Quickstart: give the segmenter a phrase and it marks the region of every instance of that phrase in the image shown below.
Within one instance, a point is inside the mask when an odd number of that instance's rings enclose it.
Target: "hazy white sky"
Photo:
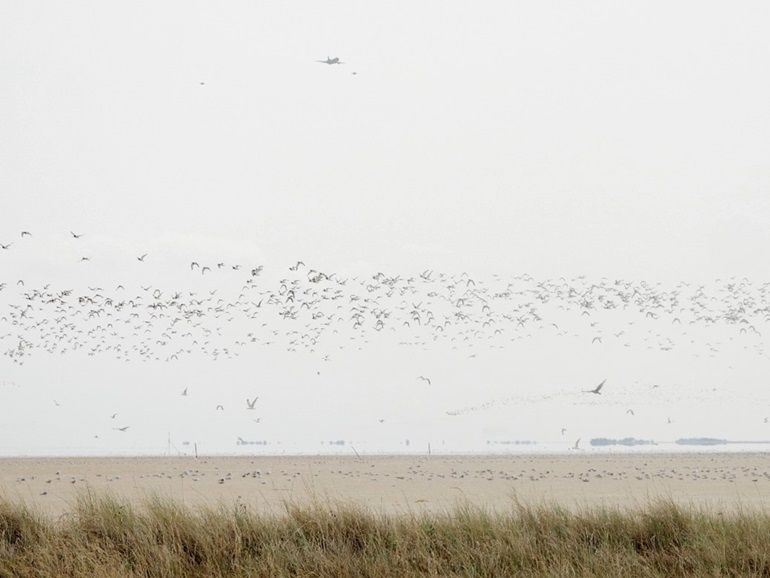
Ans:
[[[769,280],[764,250],[770,243],[770,5],[766,2],[661,1],[393,2],[35,1],[0,1],[0,243],[15,242],[14,250],[0,254],[0,281],[187,282],[190,259],[266,264],[266,276],[300,259],[322,269],[402,272],[435,270],[596,276],[696,280],[734,275]],[[24,369],[0,365],[0,378],[20,383],[18,390],[7,389],[0,429],[27,426],[39,452],[52,447],[76,421],[81,430],[66,443],[88,444],[96,423],[54,410],[22,412],[37,400],[69,394],[62,406],[98,409],[99,420],[121,406],[132,420],[154,424],[140,446],[156,448],[182,385],[193,384],[206,408],[225,399],[233,406],[256,391],[273,400],[272,414],[288,440],[295,425],[319,435],[339,436],[334,419],[360,419],[369,425],[386,408],[394,429],[434,393],[408,402],[415,374],[427,369],[448,379],[440,410],[506,397],[513,377],[535,389],[571,380],[591,384],[598,373],[627,379],[619,395],[632,395],[634,383],[658,379],[689,380],[688,392],[760,378],[768,363],[748,360],[731,373],[722,365],[661,365],[661,359],[571,350],[552,354],[567,365],[551,364],[546,343],[514,357],[531,363],[525,372],[501,352],[483,364],[488,389],[468,390],[480,369],[437,354],[423,358],[355,353],[347,364],[324,369],[325,389],[317,389],[315,363],[282,354],[214,366],[201,361],[173,367],[116,368],[106,361],[40,361]],[[528,416],[480,416],[467,429],[508,427],[506,435],[525,435],[543,420],[536,407]],[[711,410],[680,420],[682,435],[722,414],[717,401]],[[187,439],[195,439],[203,412],[182,416]],[[598,421],[590,412],[574,419],[571,432]],[[230,397],[211,387],[225,374]],[[150,252],[148,268],[139,269],[134,256]],[[345,61],[340,67],[317,63],[329,55]],[[241,424],[221,430],[229,445]],[[87,270],[76,264],[84,252],[94,259]],[[68,231],[84,233],[82,244],[73,245]],[[34,231],[32,238],[20,244],[20,230]],[[407,419],[429,428],[418,412]],[[655,425],[670,408],[658,406]],[[351,424],[367,440],[368,427]],[[762,433],[734,430],[754,439]],[[285,407],[300,408],[288,418]]]
[[[247,250],[257,258],[301,256],[333,268],[363,262],[373,266],[505,269],[552,275],[581,272],[661,277],[734,274],[765,275],[766,267],[755,252],[770,243],[770,106],[770,77],[763,72],[770,57],[770,7],[764,2],[351,2],[24,2],[0,4],[0,238],[12,238],[20,228],[56,233],[82,229],[106,244],[171,253],[180,247],[214,247],[224,253]],[[333,68],[313,61],[338,55],[346,64]]]

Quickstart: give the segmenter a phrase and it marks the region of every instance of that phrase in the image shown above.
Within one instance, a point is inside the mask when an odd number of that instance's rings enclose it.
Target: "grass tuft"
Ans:
[[[571,512],[557,506],[513,504],[509,512],[489,512],[466,504],[442,513],[386,515],[345,504],[315,504],[306,508],[287,503],[281,514],[262,514],[239,505],[193,510],[157,496],[136,507],[115,497],[82,494],[68,514],[54,521],[22,504],[0,500],[0,576],[214,577],[235,576],[477,576],[770,576],[770,514],[758,511],[715,512],[683,508],[670,502],[657,502],[634,509],[595,509]]]

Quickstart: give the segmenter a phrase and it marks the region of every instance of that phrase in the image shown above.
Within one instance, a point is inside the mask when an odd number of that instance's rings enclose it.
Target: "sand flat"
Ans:
[[[55,515],[66,511],[79,491],[108,492],[138,503],[151,494],[170,496],[191,506],[239,501],[265,511],[281,512],[285,501],[303,504],[315,499],[353,502],[386,512],[441,510],[464,501],[494,509],[506,508],[516,499],[525,502],[554,502],[569,508],[600,505],[631,506],[662,496],[680,503],[718,508],[747,507],[763,508],[770,505],[770,454],[716,454],[691,454],[515,456],[410,456],[346,457],[331,456],[267,457],[5,458],[0,458],[0,494],[9,499],[23,499]]]

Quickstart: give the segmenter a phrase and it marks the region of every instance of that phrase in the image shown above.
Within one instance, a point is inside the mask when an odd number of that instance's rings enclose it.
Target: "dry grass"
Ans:
[[[153,499],[138,509],[113,498],[82,495],[70,513],[54,522],[23,505],[0,500],[0,576],[147,576],[270,576],[699,576],[770,576],[770,513],[738,511],[724,515],[686,509],[664,502],[633,510],[598,509],[574,513],[555,507],[513,505],[509,513],[490,513],[468,506],[447,513],[387,516],[344,505],[319,505],[308,509],[287,505],[283,515],[261,515],[240,506],[192,511],[167,500]]]

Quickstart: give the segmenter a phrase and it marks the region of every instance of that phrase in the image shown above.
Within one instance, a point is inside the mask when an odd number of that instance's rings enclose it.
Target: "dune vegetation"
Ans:
[[[721,512],[683,508],[668,502],[656,502],[634,510],[604,509],[570,511],[554,506],[528,506],[514,503],[508,513],[488,512],[468,505],[447,512],[386,515],[343,504],[323,504],[300,508],[287,503],[282,514],[261,514],[241,505],[195,510],[155,497],[136,507],[113,497],[82,494],[68,513],[54,520],[23,504],[0,500],[0,576],[214,577],[219,576],[701,576],[770,576],[770,514],[753,510]]]

